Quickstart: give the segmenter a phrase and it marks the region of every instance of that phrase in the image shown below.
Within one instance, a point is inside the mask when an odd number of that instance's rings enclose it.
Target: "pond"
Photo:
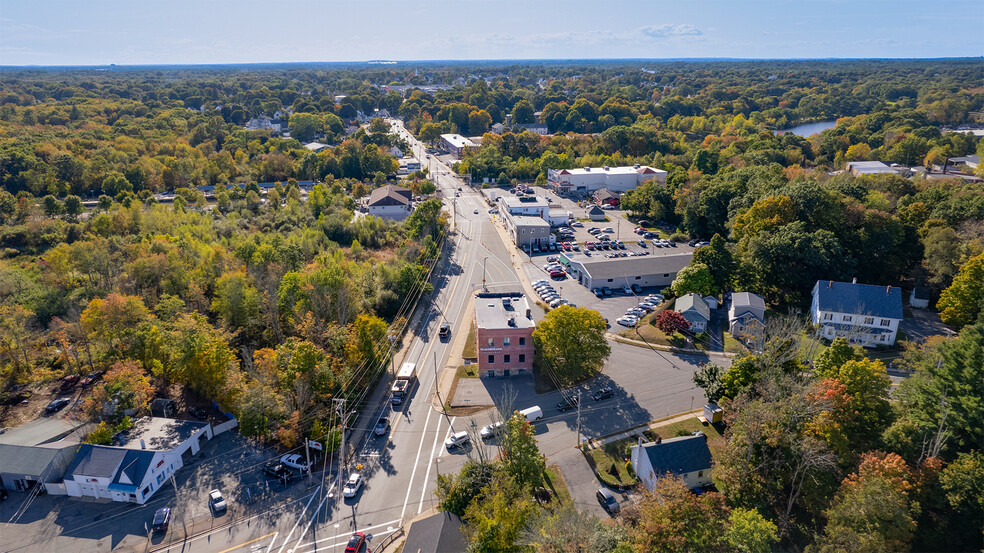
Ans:
[[[807,137],[827,129],[833,128],[837,122],[833,121],[824,121],[822,122],[815,122],[802,124],[788,129],[774,131],[774,134],[780,135],[778,134],[791,133],[803,137]]]

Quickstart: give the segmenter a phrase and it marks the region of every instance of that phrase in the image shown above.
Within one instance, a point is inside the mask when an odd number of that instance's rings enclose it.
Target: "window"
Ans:
[[[488,358],[488,363],[490,364],[494,364],[494,355],[489,355]]]
[[[525,337],[520,337],[519,340],[519,344],[520,346],[524,346],[525,344]]]
[[[843,315],[842,318],[843,321],[847,322],[851,322],[853,318],[849,315]]]
[[[636,275],[635,280],[641,280],[641,276],[637,276]]]
[[[163,482],[164,478],[164,474],[163,473],[159,475],[158,476],[157,478],[158,484],[160,484]]]
[[[886,319],[881,319],[880,324],[881,326],[885,327],[889,327],[891,323],[890,320]]]
[[[487,344],[489,347],[493,347],[494,345],[494,338],[489,338]]]
[[[504,354],[503,362],[506,363],[510,363],[510,355],[506,354],[505,356]]]
[[[525,362],[525,354],[519,354],[519,362],[521,363]]]
[[[698,472],[698,477],[703,477],[703,472],[702,470]]]
[[[146,498],[147,495],[150,491],[150,486],[148,485],[147,487],[142,490],[141,494],[143,498]]]
[[[864,320],[864,324],[868,325],[872,325],[873,323],[873,318],[871,317],[866,317]]]
[[[607,282],[613,282],[613,279],[607,279]]]
[[[833,317],[831,313],[825,313],[823,317],[823,320],[832,320]]]
[[[507,337],[503,339],[503,346],[509,346],[510,344],[511,339],[508,337]]]

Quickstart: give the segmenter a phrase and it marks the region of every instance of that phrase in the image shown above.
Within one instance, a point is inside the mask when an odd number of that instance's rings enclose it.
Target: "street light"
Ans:
[[[483,289],[486,293],[488,290],[486,284],[486,261],[487,263],[488,256],[487,256],[483,258],[483,279],[482,281],[483,285]]]

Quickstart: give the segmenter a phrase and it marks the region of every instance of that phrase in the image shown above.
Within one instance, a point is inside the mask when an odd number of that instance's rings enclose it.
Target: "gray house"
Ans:
[[[588,217],[593,221],[602,221],[607,220],[607,216],[604,210],[596,205],[592,205],[591,207],[586,210]]]
[[[0,481],[3,487],[12,491],[27,491],[39,484],[47,484],[61,481],[67,468],[72,461],[79,447],[77,443],[67,445],[55,443],[35,446],[30,446],[7,444],[0,444]]]
[[[729,309],[729,331],[736,339],[749,340],[757,340],[762,337],[764,331],[766,306],[763,298],[756,294],[748,292],[738,292],[731,295],[731,305]]]
[[[704,332],[710,319],[710,309],[702,297],[695,293],[690,293],[676,299],[674,310],[680,313],[691,324],[691,331],[696,332]]]

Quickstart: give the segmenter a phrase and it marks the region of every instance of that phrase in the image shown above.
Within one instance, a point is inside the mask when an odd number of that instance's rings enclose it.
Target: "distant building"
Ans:
[[[659,479],[668,476],[680,478],[688,488],[692,489],[712,484],[712,458],[707,443],[706,435],[701,434],[697,435],[683,436],[643,444],[641,438],[638,444],[630,448],[630,458],[635,473],[648,490],[653,490]]]
[[[544,218],[549,214],[551,204],[541,197],[535,196],[524,196],[502,195],[498,200],[501,210],[514,215],[519,215],[532,216]]]
[[[514,215],[506,213],[502,216],[505,228],[516,245],[521,248],[534,245],[541,246],[546,246],[551,242],[550,223],[539,217],[522,215]]]
[[[603,221],[607,220],[607,216],[604,210],[596,205],[593,205],[587,209],[586,208],[586,213],[592,221]]]
[[[976,154],[966,156],[949,158],[947,163],[952,166],[962,165],[966,165],[972,169],[976,169],[980,163],[980,155]]]
[[[510,376],[531,373],[534,353],[532,334],[535,327],[528,301],[524,295],[518,293],[480,293],[475,297],[476,337],[480,377]]]
[[[386,185],[372,191],[366,203],[367,213],[384,219],[403,220],[412,213],[412,192],[408,189],[393,185]]]
[[[679,270],[689,265],[693,253],[607,258],[596,255],[588,257],[582,253],[565,252],[560,255],[560,263],[566,267],[571,277],[590,290],[606,287],[612,288],[635,284],[644,287],[664,287],[670,285],[675,278]]]
[[[607,166],[599,167],[585,167],[578,169],[566,169],[548,170],[547,180],[549,185],[558,193],[579,193],[590,194],[603,188],[616,192],[623,192],[634,189],[641,184],[654,179],[661,183],[665,184],[668,172],[641,165],[612,167]]]
[[[690,324],[690,330],[694,332],[704,332],[710,320],[710,308],[702,297],[694,293],[689,293],[676,299],[674,310],[680,313]]]
[[[828,281],[817,281],[812,292],[811,317],[819,335],[829,340],[839,337],[847,338],[850,342],[865,346],[894,345],[899,325],[903,317],[902,293],[899,287],[858,284],[856,280],[851,283]]]
[[[321,151],[329,147],[328,145],[318,142],[310,142],[305,144],[304,143],[304,147],[309,150],[316,153]]]
[[[468,149],[477,147],[477,144],[470,139],[458,134],[442,134],[440,137],[442,147],[451,153],[458,157],[462,156],[464,152]]]
[[[867,175],[886,173],[898,173],[898,171],[880,161],[857,161],[853,162],[848,162],[847,165],[846,170],[854,176]]]
[[[593,197],[595,201],[599,206],[610,205],[617,208],[620,204],[620,200],[621,194],[617,192],[613,192],[606,188],[602,188],[594,193]]]

